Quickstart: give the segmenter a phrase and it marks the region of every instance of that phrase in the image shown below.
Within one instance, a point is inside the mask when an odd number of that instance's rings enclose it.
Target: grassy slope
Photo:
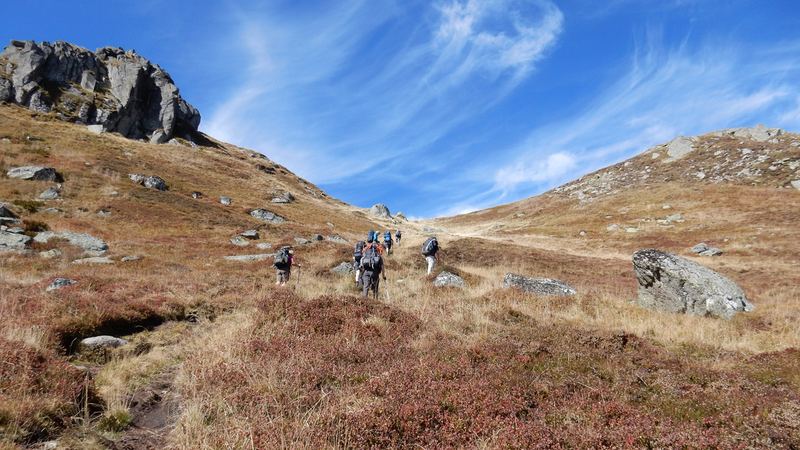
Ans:
[[[470,447],[738,446],[787,447],[800,441],[796,413],[800,407],[798,336],[795,274],[789,253],[777,248],[773,267],[757,264],[770,242],[788,243],[791,235],[763,231],[757,244],[713,262],[755,295],[758,311],[727,322],[644,311],[628,302],[636,293],[627,253],[648,239],[682,248],[695,237],[693,209],[669,193],[670,186],[646,186],[630,200],[610,197],[585,206],[553,197],[493,217],[503,228],[487,233],[485,218],[466,224],[451,220],[444,224],[442,264],[467,279],[467,291],[432,288],[417,250],[425,235],[417,225],[404,225],[405,241],[388,263],[388,278],[379,301],[357,299],[350,279],[327,270],[350,257],[350,246],[324,242],[297,249],[302,264],[289,289],[274,289],[269,263],[241,264],[221,262],[222,255],[263,252],[227,243],[235,233],[259,225],[246,211],[264,206],[288,218],[290,223],[262,228],[263,242],[291,242],[295,236],[338,233],[352,240],[373,226],[360,211],[325,196],[276,165],[271,175],[256,167],[274,165],[234,147],[196,149],[135,143],[112,135],[93,136],[81,128],[11,107],[0,107],[0,134],[13,142],[1,145],[3,166],[40,163],[56,167],[66,175],[62,201],[49,202],[65,211],[63,215],[25,214],[24,219],[43,221],[56,230],[86,231],[108,240],[111,256],[143,255],[141,262],[89,267],[69,264],[76,252],[56,243],[66,254],[52,261],[33,256],[0,256],[0,354],[5,362],[0,379],[0,442],[33,442],[67,432],[60,443],[74,448],[103,447],[126,437],[100,426],[125,414],[136,391],[163,372],[175,374],[174,390],[182,400],[176,427],[161,439],[176,448],[397,446]],[[635,201],[645,205],[669,201],[688,221],[668,229],[654,227],[636,235],[603,236],[605,213]],[[112,352],[110,364],[98,366],[62,354],[73,338],[102,332],[128,334],[138,325],[188,316],[200,318],[197,327],[178,322],[130,336],[134,348]],[[506,271],[561,278],[577,287],[580,295],[569,299],[542,299],[502,289],[501,278]],[[33,200],[48,184],[0,179],[0,200]],[[90,364],[90,401],[103,405],[81,426],[84,372],[69,363]],[[163,194],[132,184],[125,175],[131,172],[161,175],[171,189]],[[43,289],[55,275],[76,278],[79,284],[50,295]],[[271,205],[268,193],[285,188],[299,198],[293,205]],[[534,222],[519,221],[512,215],[541,208]],[[216,201],[219,194],[233,197],[234,205],[225,208]],[[596,231],[579,218],[595,219],[602,204]],[[111,218],[97,217],[100,207],[112,210]],[[580,227],[590,231],[588,239],[575,237]],[[203,200],[191,199],[193,189],[207,194]],[[729,206],[734,212],[749,211],[746,206]],[[771,215],[764,224],[778,226]]]

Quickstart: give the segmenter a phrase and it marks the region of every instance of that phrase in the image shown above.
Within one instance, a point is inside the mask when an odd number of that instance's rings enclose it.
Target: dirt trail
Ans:
[[[131,399],[130,410],[133,418],[130,426],[126,433],[115,444],[113,449],[122,450],[145,449],[159,449],[165,447],[168,434],[174,426],[179,414],[180,400],[177,394],[172,388],[175,376],[176,368],[171,368],[153,379],[148,385],[135,392]]]

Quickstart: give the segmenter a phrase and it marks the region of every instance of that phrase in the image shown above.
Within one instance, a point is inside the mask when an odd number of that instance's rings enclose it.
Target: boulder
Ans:
[[[407,219],[403,212],[397,212],[394,217],[395,217],[395,219],[402,221],[406,221]]]
[[[228,261],[243,262],[261,261],[271,259],[269,258],[274,258],[275,254],[273,252],[268,254],[259,254],[241,255],[225,256],[224,259]]]
[[[1,226],[6,229],[3,231],[6,231],[10,233],[20,234],[24,234],[25,229],[18,227],[9,227]]]
[[[723,251],[720,249],[715,247],[711,247],[704,243],[699,243],[691,248],[691,251],[701,256],[718,256],[723,254]]]
[[[129,177],[134,183],[142,185],[147,188],[154,189],[161,191],[165,191],[169,189],[165,181],[161,178],[157,176],[147,176],[139,174],[129,174]]]
[[[247,230],[240,233],[239,236],[243,237],[244,238],[252,240],[256,240],[260,238],[258,231],[254,229],[250,229],[252,230]]]
[[[344,238],[338,235],[331,235],[327,237],[329,241],[342,244],[348,244],[348,241]]]
[[[191,194],[192,198],[194,199],[198,199],[202,198],[203,194],[201,192],[197,191],[193,191]]]
[[[694,150],[694,140],[688,137],[680,136],[667,143],[666,146],[668,158],[664,162],[671,162],[682,158]]]
[[[87,125],[87,130],[92,133],[95,134],[100,134],[104,132],[104,126],[101,124],[94,124],[92,125]]]
[[[232,200],[230,197],[222,196],[221,196],[219,200],[221,204],[225,206],[229,206],[232,204]]]
[[[12,221],[15,220],[19,217],[10,209],[10,207],[8,204],[0,202],[0,219],[12,219],[8,221]]]
[[[452,273],[444,271],[437,275],[433,282],[434,286],[439,287],[450,287],[465,288],[466,284],[464,280],[460,277]]]
[[[0,231],[0,252],[9,251],[24,251],[32,239],[30,237],[23,234],[19,234],[6,231]]]
[[[274,194],[271,202],[274,203],[286,204],[295,201],[295,197],[288,191],[280,192]]]
[[[52,186],[39,194],[39,199],[46,200],[52,200],[56,199],[60,197],[60,186]]]
[[[80,343],[81,348],[87,349],[116,348],[128,344],[128,340],[106,335],[102,335],[86,338],[81,340]]]
[[[284,218],[274,213],[264,209],[255,209],[250,212],[250,215],[255,218],[266,222],[276,224],[280,224],[285,222]]]
[[[7,176],[10,178],[25,180],[63,182],[63,177],[53,168],[49,167],[35,166],[24,166],[13,168],[7,171]]]
[[[231,244],[242,247],[244,246],[248,246],[249,245],[249,241],[245,238],[241,236],[236,236],[230,239]]]
[[[53,259],[61,256],[62,252],[58,249],[50,249],[52,250],[43,251],[39,253],[39,257],[46,259]]]
[[[112,264],[115,262],[111,258],[107,257],[102,257],[99,256],[95,257],[91,257],[78,259],[73,261],[73,264]]]
[[[354,263],[348,262],[343,262],[331,269],[331,272],[342,275],[351,273],[354,271],[353,264]]]
[[[63,278],[55,278],[46,289],[47,292],[52,292],[50,291],[58,290],[63,288],[77,283],[77,281],[71,279]]]
[[[390,219],[392,218],[389,210],[387,206],[379,203],[372,206],[369,210],[369,215],[377,218],[384,219]]]
[[[101,125],[91,130],[118,132],[131,139],[151,139],[158,131],[161,137],[155,140],[163,143],[176,135],[185,136],[196,132],[200,122],[200,113],[182,98],[171,77],[160,67],[140,56],[134,51],[108,47],[93,52],[65,42],[55,42],[11,41],[0,56],[8,62],[5,67],[9,80],[0,83],[0,97],[37,111],[58,110],[62,117],[89,125]]]
[[[507,273],[504,277],[503,283],[505,288],[513,288],[521,290],[521,291],[538,295],[553,296],[572,296],[578,292],[574,288],[563,282],[558,280],[546,278],[528,277],[511,273]]]
[[[765,142],[783,134],[783,130],[776,128],[766,128],[763,124],[759,124],[754,127],[748,128],[737,128],[730,131],[734,137],[749,139],[759,142]]]
[[[638,304],[646,308],[663,311],[729,319],[739,312],[752,311],[753,307],[740,287],[727,278],[712,270],[685,258],[652,249],[644,249],[636,252],[633,256],[633,264],[639,287]]]
[[[34,241],[38,243],[46,243],[52,239],[62,239],[66,240],[72,245],[80,248],[87,252],[93,252],[99,254],[101,254],[108,250],[108,246],[103,240],[84,233],[79,233],[68,231],[57,232],[49,231],[39,232],[34,238]]]
[[[794,180],[790,182],[791,186],[798,190],[800,190],[800,180]]]

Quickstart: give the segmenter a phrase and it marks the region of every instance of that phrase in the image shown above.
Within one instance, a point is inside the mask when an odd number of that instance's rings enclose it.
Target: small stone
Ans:
[[[60,187],[58,187],[52,186],[54,187],[50,187],[41,193],[40,192],[39,198],[43,200],[51,200],[56,199],[60,197]]]
[[[698,254],[708,250],[708,245],[704,243],[701,243],[697,244],[691,248],[691,251]]]
[[[272,248],[272,244],[263,242],[262,243],[258,243],[256,244],[256,248],[261,249],[270,249]]]
[[[242,247],[244,246],[248,246],[249,245],[249,241],[245,238],[241,236],[236,236],[230,239],[231,244]]]
[[[62,252],[58,249],[50,249],[52,250],[43,251],[39,253],[39,257],[46,259],[53,259],[61,256]]]
[[[225,256],[224,259],[228,261],[243,262],[247,262],[260,261],[267,260],[274,257],[275,253],[271,253],[267,254],[261,254],[241,255]]]
[[[149,176],[144,179],[143,185],[147,188],[155,189],[161,191],[167,191],[168,187],[165,181],[161,178],[157,176]]]
[[[611,224],[606,227],[606,229],[607,231],[612,232],[618,231],[620,228],[621,227],[617,224]]]
[[[503,279],[504,288],[515,288],[525,292],[539,295],[556,296],[571,296],[577,294],[576,290],[567,284],[561,281],[547,278],[540,278],[528,277],[511,273],[507,273]]]
[[[93,124],[87,126],[87,130],[92,133],[96,134],[100,134],[104,132],[104,128],[102,124]]]
[[[450,287],[465,288],[466,284],[464,280],[460,277],[452,273],[445,271],[443,271],[435,278],[433,284],[437,287]]]
[[[61,289],[65,287],[70,286],[77,283],[77,281],[71,279],[63,278],[55,278],[46,289],[47,293],[52,291]]]
[[[284,192],[276,193],[273,197],[271,201],[273,203],[277,203],[284,204],[291,203],[295,201],[295,197],[290,192],[286,191]]]
[[[90,349],[105,348],[116,348],[128,344],[128,340],[106,335],[102,335],[100,336],[96,336],[83,339],[79,342],[81,347]]]
[[[581,237],[585,237],[587,234],[587,232],[583,230],[582,229],[579,233],[579,234]]]
[[[791,186],[798,190],[800,190],[800,180],[794,180],[790,182]]]
[[[293,240],[299,245],[304,245],[309,244],[312,242],[307,239],[299,237],[297,237]]]
[[[203,194],[201,192],[197,191],[193,191],[191,194],[192,198],[194,199],[198,199],[202,198]]]
[[[97,256],[95,257],[91,257],[78,259],[73,261],[73,264],[112,264],[115,262],[108,257],[103,257]]]
[[[142,259],[142,257],[137,255],[130,255],[128,256],[122,257],[121,260],[123,262],[131,262],[138,261]]]
[[[257,230],[253,229],[249,230],[246,230],[239,234],[241,237],[252,240],[256,240],[259,239],[259,234]]]
[[[320,241],[324,240],[324,237],[320,234],[316,234],[311,237],[312,242],[313,241]]]
[[[280,224],[285,222],[284,218],[270,211],[263,209],[255,209],[250,212],[250,215],[255,218],[263,221],[275,224]]]
[[[666,204],[662,206],[663,211],[664,210],[668,210],[672,208],[672,206],[668,204]]]
[[[230,197],[222,196],[221,196],[219,200],[222,205],[229,206],[232,204],[232,200]]]
[[[627,233],[638,233],[639,231],[639,229],[635,227],[629,227],[625,228],[625,230]]]
[[[327,239],[332,242],[343,244],[347,244],[348,242],[346,239],[338,235],[329,235]]]
[[[100,217],[106,218],[111,216],[112,214],[112,212],[108,209],[99,209],[96,214]]]

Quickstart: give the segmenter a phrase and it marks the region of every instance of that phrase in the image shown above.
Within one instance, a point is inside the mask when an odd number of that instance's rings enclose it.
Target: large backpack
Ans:
[[[391,233],[390,231],[386,231],[384,234],[384,241],[387,242],[391,241]]]
[[[422,247],[422,254],[425,256],[431,256],[435,254],[438,249],[438,242],[435,236],[427,239],[424,243]]]
[[[361,266],[363,269],[377,273],[381,273],[383,262],[382,257],[380,253],[376,244],[369,244],[364,248],[363,255],[361,259]]]
[[[289,265],[289,257],[290,257],[288,248],[282,248],[275,254],[273,266],[278,269],[285,270]]]
[[[365,241],[358,241],[355,246],[353,257],[357,259],[362,257],[363,255],[363,251],[366,244]]]

